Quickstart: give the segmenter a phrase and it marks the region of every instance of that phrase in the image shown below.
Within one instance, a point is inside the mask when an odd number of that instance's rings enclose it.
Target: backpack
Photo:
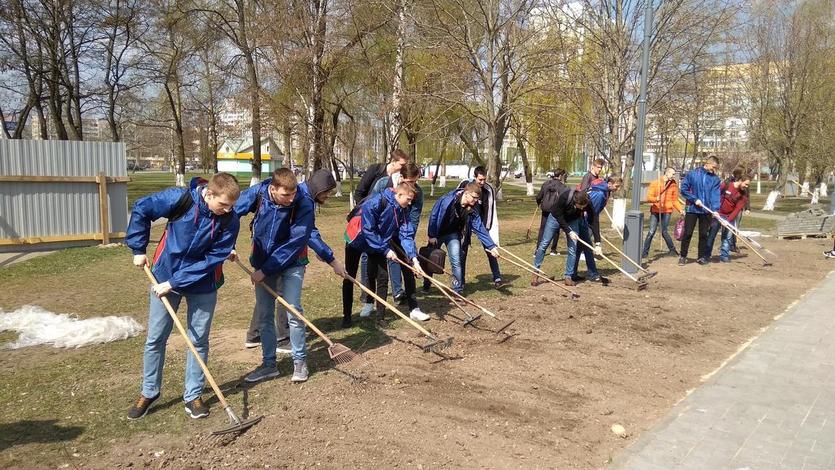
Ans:
[[[541,210],[545,212],[551,213],[556,209],[557,201],[560,195],[567,190],[567,188],[562,191],[557,190],[559,189],[549,187],[547,191],[543,195],[541,205]]]
[[[201,177],[196,177],[192,180],[190,189],[184,192],[180,197],[172,210],[167,216],[167,222],[162,235],[153,255],[150,267],[154,266],[164,250],[170,225],[175,221],[180,219],[185,216],[193,206],[195,209],[195,220],[196,220],[198,208],[194,205],[194,201],[191,195],[191,190],[199,186],[203,186],[209,182]],[[225,281],[221,264],[215,268],[214,275],[214,283],[216,288],[221,287]],[[227,229],[232,219],[233,214],[231,212],[219,217],[220,225],[220,230],[216,233],[220,234]]]
[[[346,217],[347,221],[346,229],[344,233],[344,239],[347,245],[354,241],[362,230],[362,204],[372,196],[367,196],[350,211]],[[381,212],[384,212],[388,206],[388,202],[385,197],[381,197]]]

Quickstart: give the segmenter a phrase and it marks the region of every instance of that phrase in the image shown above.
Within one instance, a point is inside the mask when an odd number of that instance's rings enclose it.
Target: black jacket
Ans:
[[[598,216],[591,206],[591,204],[584,210],[579,210],[574,205],[573,198],[574,190],[565,191],[558,197],[555,209],[552,214],[558,221],[562,230],[568,235],[571,231],[569,224],[571,222],[585,216],[588,224],[592,231],[595,243],[599,243],[601,240]]]
[[[363,175],[354,192],[355,203],[358,204],[369,195],[374,184],[380,177],[387,176],[386,167],[387,164],[383,163],[377,163],[379,164],[370,165]]]

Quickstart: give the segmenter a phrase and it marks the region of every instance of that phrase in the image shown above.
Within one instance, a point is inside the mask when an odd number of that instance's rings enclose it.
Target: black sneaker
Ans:
[[[642,253],[642,259],[644,258],[648,258],[649,256],[649,252],[644,252],[646,253]]]
[[[204,418],[209,415],[209,409],[207,405],[203,402],[201,397],[199,397],[187,403],[186,402],[185,407],[186,414],[190,417],[194,419]]]
[[[739,249],[735,246],[732,246],[729,251],[735,253],[739,253]]]
[[[605,277],[601,276],[596,276],[598,277],[590,278],[588,280],[589,282],[600,283],[605,286],[609,284],[609,279]]]
[[[697,261],[698,264],[704,266],[704,265],[708,265],[710,262],[708,259],[704,258],[699,258]]]
[[[682,257],[679,257],[678,264],[680,266],[684,266],[687,262],[686,258]]]
[[[671,256],[680,257],[680,256],[677,250],[673,249],[669,251],[668,250],[667,256]]]
[[[141,395],[137,401],[129,410],[127,416],[129,420],[136,420],[144,417],[147,413],[150,407],[160,396],[158,393],[155,397],[151,398],[147,398]]]
[[[405,293],[406,292],[402,292],[398,294],[393,296],[393,300],[398,304],[400,305],[404,305],[407,303],[408,299]]]
[[[349,328],[353,326],[353,323],[351,317],[343,317],[343,319],[341,323],[341,327],[344,328]]]

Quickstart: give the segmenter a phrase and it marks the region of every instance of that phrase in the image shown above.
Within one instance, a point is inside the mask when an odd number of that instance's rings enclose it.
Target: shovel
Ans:
[[[206,378],[227,415],[231,425],[211,433],[215,436],[236,433],[240,433],[255,425],[264,418],[261,416],[245,420],[240,419],[234,412],[216,383],[208,368],[198,353],[188,336],[175,311],[166,296],[161,296],[160,299],[171,317],[174,323],[197,362],[204,373]],[[143,268],[152,285],[159,284],[147,264]]]
[[[310,321],[306,318],[294,307],[290,304],[265,283],[261,283],[261,286],[295,316],[302,321],[321,338],[329,345],[328,350],[329,357],[337,364],[345,364],[357,357],[357,354],[345,345],[339,343],[335,343],[326,335],[322,332]],[[234,259],[239,267],[246,273],[251,276],[253,272],[241,262],[239,258]]]
[[[646,269],[639,264],[635,261],[623,253],[620,249],[607,239],[604,237],[600,237],[625,259],[635,266],[645,274],[637,278],[645,281],[653,277],[658,274],[656,271],[650,271]]]
[[[623,269],[616,263],[605,255],[601,253],[601,257],[607,261],[619,271],[630,279],[636,283],[636,289],[640,291],[646,289],[647,285],[646,280],[636,278],[627,272]],[[578,236],[576,241],[581,243],[585,246],[592,250],[595,250],[591,245],[587,243]]]
[[[432,341],[428,344],[424,345],[415,345],[421,348],[425,352],[435,352],[446,348],[451,345],[453,338],[451,337],[441,339],[437,337],[386,301],[350,275],[346,275],[346,279],[352,282],[361,288],[367,294],[379,302],[419,331]]]

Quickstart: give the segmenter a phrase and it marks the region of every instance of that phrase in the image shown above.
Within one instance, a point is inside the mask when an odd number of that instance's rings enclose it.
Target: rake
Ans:
[[[263,416],[243,420],[237,416],[228,403],[225,397],[215,381],[208,368],[198,353],[185,330],[176,313],[166,296],[161,296],[160,299],[171,317],[175,325],[197,362],[227,415],[231,425],[211,433],[215,436],[243,432],[261,421]],[[144,271],[152,285],[159,284],[147,264],[143,265]]]
[[[433,284],[458,307],[458,302],[464,303],[480,310],[492,318],[499,320],[496,314],[487,309],[457,292],[449,286],[429,276],[424,277]],[[493,332],[496,334],[504,334],[510,336],[504,331],[517,320],[513,319],[504,324]],[[470,315],[463,308],[459,306],[467,315],[471,319],[464,323],[465,326],[482,317],[480,313],[474,317]],[[412,267],[407,265],[413,272],[417,271]],[[429,260],[426,261],[436,266],[436,264]],[[400,263],[406,265],[401,260]],[[441,268],[445,273],[447,272]]]
[[[531,237],[532,228],[534,223],[537,212],[539,212],[539,206],[537,205],[534,209],[529,225],[529,226],[526,232],[526,240],[529,240]]]
[[[432,341],[428,344],[424,345],[416,345],[425,352],[429,351],[435,353],[450,346],[453,339],[452,337],[441,339],[436,336],[429,331],[401,312],[395,307],[379,296],[353,277],[346,274],[345,278],[349,280],[359,287],[367,294],[393,312],[419,331]]]
[[[772,263],[761,254],[759,252],[755,246],[756,245],[761,249],[763,249],[774,255],[774,253],[772,253],[757,242],[749,237],[742,235],[740,231],[729,222],[723,218],[716,212],[702,205],[701,207],[709,213],[715,218],[726,228],[736,235],[738,239],[741,239],[763,262],[763,266],[772,266]]]
[[[331,360],[337,364],[345,364],[356,358],[359,355],[343,344],[334,342],[311,322],[306,318],[295,308],[264,282],[260,285],[295,316],[302,321],[321,338],[328,344],[328,353]],[[234,259],[239,267],[248,275],[252,276],[252,271],[241,262],[239,258]]]
[[[484,313],[493,318],[497,318],[497,315],[492,312],[481,305],[460,294],[448,286],[436,280],[430,276],[425,277],[430,280],[430,282],[434,281],[436,286],[440,286],[439,289],[444,288],[451,294],[457,297],[461,301],[471,306],[480,310]],[[429,259],[419,254],[418,257],[435,266],[445,274],[451,276],[449,272],[441,266],[438,265]]]
[[[636,278],[629,273],[623,269],[616,263],[605,255],[601,253],[600,256],[608,262],[623,274],[636,283],[636,289],[640,291],[646,289],[647,285],[646,280]],[[589,249],[594,250],[592,246],[580,238],[578,236],[577,241],[581,243]]]
[[[463,312],[466,317],[466,320],[462,320],[465,327],[470,325],[482,316],[480,315],[473,316],[468,312],[443,288],[439,287],[439,290],[459,309]],[[412,266],[398,258],[395,261],[408,269],[417,276],[421,274]],[[436,285],[436,288],[440,282],[428,276],[425,276],[427,280]]]
[[[564,290],[570,294],[570,300],[576,300],[581,296],[571,289],[555,281],[543,273],[543,271],[528,263],[510,251],[498,245],[498,249],[512,256],[518,260],[518,262],[500,254],[499,257],[524,270]]]
[[[653,277],[659,273],[656,271],[651,271],[643,267],[627,255],[605,237],[601,237],[605,242],[625,259],[635,266],[645,274],[637,278],[645,281]]]

